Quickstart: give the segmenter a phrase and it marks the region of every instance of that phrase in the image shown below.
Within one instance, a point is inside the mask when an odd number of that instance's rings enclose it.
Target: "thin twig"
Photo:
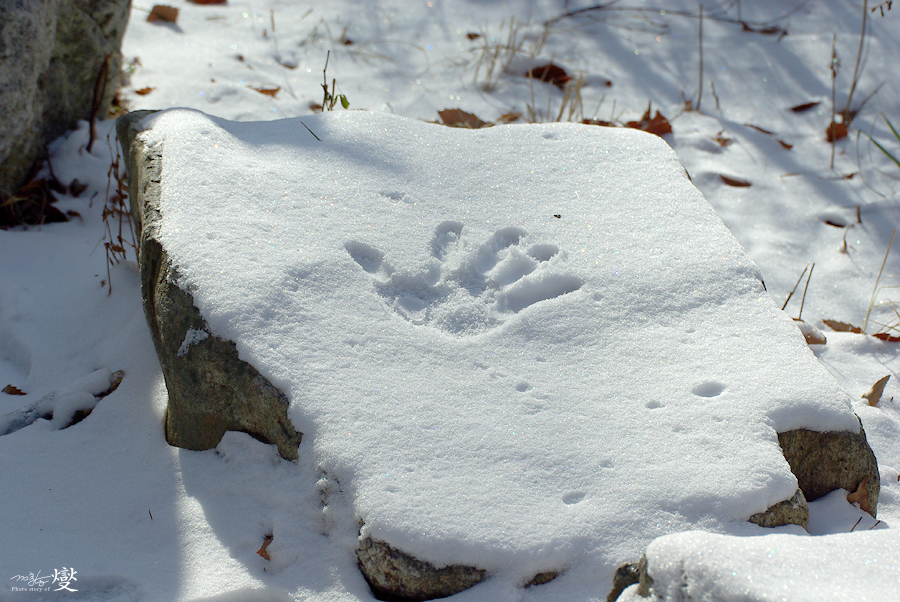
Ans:
[[[804,290],[803,295],[801,301],[801,306],[800,310],[798,314],[798,320],[802,320],[802,311],[805,304],[805,299],[807,291],[811,278],[815,265],[815,263],[812,263]]]
[[[96,135],[95,126],[97,115],[103,103],[103,99],[108,81],[109,61],[112,56],[110,52],[105,58],[95,81],[91,110],[89,130],[89,140],[85,150],[90,154]]]
[[[838,60],[836,52],[836,35],[833,33],[831,65],[830,67],[832,75],[832,105],[831,123],[830,127],[831,131],[831,150],[830,169],[834,169],[835,146],[836,140],[835,113],[835,102],[835,85],[838,68]]]
[[[699,3],[699,27],[698,34],[699,56],[699,86],[696,110],[700,111],[702,97],[703,83],[703,7],[702,3]]]
[[[860,517],[856,522],[852,528],[851,528],[850,532],[853,532],[856,527],[861,521],[862,517]]]
[[[799,285],[799,283],[802,279],[810,265],[807,265],[804,269],[794,286],[792,290],[787,297],[781,309],[784,311],[789,301]]]
[[[846,107],[842,113],[845,125],[849,125],[850,108],[853,95],[858,81],[861,58],[864,45],[867,22],[867,0],[864,0],[862,27],[860,42],[852,79],[851,86],[848,96]]]
[[[878,290],[878,285],[889,253],[896,233],[896,229],[894,229],[880,269],[874,285],[873,290],[868,307],[864,324],[862,329],[863,333],[867,333],[867,327],[869,316],[876,298]]]

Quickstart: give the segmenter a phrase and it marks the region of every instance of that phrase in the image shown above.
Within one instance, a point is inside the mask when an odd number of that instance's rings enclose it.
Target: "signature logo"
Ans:
[[[37,574],[31,573],[27,575],[17,575],[10,579],[22,585],[20,586],[13,586],[11,591],[64,591],[77,592],[78,590],[71,587],[72,582],[77,581],[75,574],[78,572],[71,568],[62,567],[61,569],[54,569],[53,574],[42,575],[40,570]],[[56,589],[51,589],[54,584],[58,586]]]

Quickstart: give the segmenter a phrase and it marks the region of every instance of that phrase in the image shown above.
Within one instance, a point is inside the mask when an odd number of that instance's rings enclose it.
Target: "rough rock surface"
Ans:
[[[106,72],[106,85],[100,91],[96,109],[101,117],[106,115],[119,84],[122,61],[120,47],[130,11],[130,0],[48,0],[0,2],[0,106],[4,107],[0,121],[0,198],[8,196],[23,184],[36,160],[45,157],[47,143],[76,126],[77,120],[90,120],[94,107],[94,90],[102,71]]]
[[[779,443],[807,501],[813,501],[841,487],[850,492],[855,492],[865,477],[870,476],[867,487],[872,517],[877,515],[877,505],[880,488],[880,479],[875,456],[867,442],[865,432],[860,423],[859,433],[841,432],[816,432],[803,429],[793,430],[778,434]]]
[[[367,536],[361,536],[357,553],[359,567],[376,596],[383,600],[395,600],[415,602],[451,596],[472,587],[486,578],[486,571],[468,566],[452,565],[438,568],[431,564],[417,559],[385,543]]]
[[[748,520],[762,527],[771,528],[791,524],[795,524],[807,529],[809,520],[809,509],[804,495],[802,490],[798,489],[794,496],[790,499],[773,505],[764,512],[752,515]]]
[[[141,139],[139,120],[149,112],[137,112],[122,117],[117,124],[119,138],[125,151],[132,215],[139,246],[143,306],[169,393],[166,421],[166,438],[171,445],[196,450],[210,449],[217,445],[226,431],[241,431],[276,446],[281,456],[289,460],[297,459],[301,435],[294,428],[287,415],[288,399],[253,367],[239,358],[235,343],[210,334],[190,294],[177,286],[177,267],[172,265],[165,250],[156,238],[159,225],[159,180],[162,162],[161,149],[146,146]]]
[[[636,584],[640,582],[641,574],[640,563],[635,562],[632,562],[621,565],[616,571],[613,578],[613,586],[607,597],[607,602],[615,602],[624,590],[631,585]]]

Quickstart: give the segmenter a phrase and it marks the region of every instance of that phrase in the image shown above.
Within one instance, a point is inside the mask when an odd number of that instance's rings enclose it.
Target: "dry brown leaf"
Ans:
[[[827,339],[819,330],[800,319],[794,317],[794,321],[800,329],[808,345],[823,345],[827,343]]]
[[[73,179],[73,181],[69,184],[68,189],[68,194],[73,197],[77,198],[81,194],[88,188],[88,186],[79,182],[78,179]]]
[[[587,125],[594,125],[610,127],[616,127],[612,122],[602,120],[590,119],[585,119],[580,123]]]
[[[157,21],[175,23],[179,13],[178,9],[170,6],[162,5],[154,5],[147,19],[148,22],[153,22]]]
[[[750,124],[744,124],[745,127],[748,127],[756,130],[762,133],[770,135],[774,134],[774,132],[765,129],[756,125]]]
[[[651,119],[651,107],[648,103],[648,108],[642,117],[640,121],[634,121],[626,123],[624,127],[642,130],[660,136],[667,134],[672,133],[672,129],[668,120],[657,110],[655,116]]]
[[[872,335],[874,337],[883,341],[888,342],[900,342],[900,337],[896,336],[893,336],[889,334],[884,332],[880,332]]]
[[[773,35],[777,34],[782,35],[787,35],[787,30],[776,26],[772,26],[755,28],[742,21],[742,30],[746,32],[758,33],[766,35]]]
[[[850,332],[860,334],[862,333],[862,329],[858,327],[845,323],[838,321],[826,319],[822,319],[823,323],[830,328],[835,331],[840,332]]]
[[[451,127],[455,127],[476,129],[491,125],[483,121],[473,114],[465,112],[460,109],[446,109],[438,112],[438,113],[444,125]]]
[[[468,32],[466,35],[469,40],[473,40],[477,39],[481,37],[481,34],[473,32]]]
[[[267,560],[271,560],[270,556],[267,551],[267,547],[272,543],[273,539],[273,535],[266,535],[264,542],[260,548],[256,553]]]
[[[861,510],[871,513],[871,507],[869,501],[867,486],[869,480],[869,476],[865,476],[855,493],[848,494],[847,499],[849,503],[858,503]]]
[[[733,187],[750,187],[752,183],[745,181],[736,179],[725,176],[720,174],[720,179],[726,184]]]
[[[846,123],[838,123],[832,122],[826,130],[826,140],[829,142],[833,142],[844,138],[848,136],[848,129]]]
[[[270,88],[262,87],[258,87],[248,86],[252,89],[260,93],[274,98],[280,90],[280,87]]]
[[[11,395],[26,395],[26,393],[11,384],[10,384],[2,389],[2,392]]]
[[[154,90],[154,88],[152,87],[146,87],[135,91],[136,94],[139,95],[143,96],[148,94]]]
[[[819,102],[810,102],[791,107],[789,110],[796,113],[804,112],[817,106],[821,103]]]
[[[497,119],[496,123],[501,124],[506,124],[514,122],[521,118],[522,114],[517,112],[508,113],[503,115]]]
[[[890,375],[887,375],[876,382],[867,392],[862,395],[862,398],[867,400],[869,406],[876,407],[880,400],[886,384],[889,381]]]
[[[549,64],[532,68],[525,73],[525,77],[531,77],[554,85],[560,89],[564,89],[566,84],[571,78],[564,69],[550,62]]]

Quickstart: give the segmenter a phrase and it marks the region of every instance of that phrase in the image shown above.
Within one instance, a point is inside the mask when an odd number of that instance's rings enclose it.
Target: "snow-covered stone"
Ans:
[[[846,394],[816,360],[793,323],[768,299],[756,268],[688,179],[678,159],[661,139],[641,132],[574,125],[507,126],[468,132],[381,114],[350,112],[268,123],[233,123],[191,111],[177,110],[132,118],[131,184],[142,227],[141,262],[154,257],[156,282],[180,290],[193,317],[172,327],[163,352],[177,364],[214,340],[233,345],[234,355],[289,399],[291,427],[305,434],[299,454],[313,455],[326,480],[341,484],[325,507],[328,529],[345,534],[366,524],[362,538],[436,570],[454,565],[524,585],[539,574],[560,574],[546,588],[611,582],[613,567],[640,557],[641,547],[658,535],[695,528],[726,532],[755,529],[745,521],[787,500],[802,510],[797,482],[779,446],[778,434],[798,429],[861,433]],[[163,160],[152,179],[140,175],[149,148]],[[168,374],[171,419],[176,400]],[[146,239],[162,251],[146,256]],[[154,285],[144,278],[145,305]]]

